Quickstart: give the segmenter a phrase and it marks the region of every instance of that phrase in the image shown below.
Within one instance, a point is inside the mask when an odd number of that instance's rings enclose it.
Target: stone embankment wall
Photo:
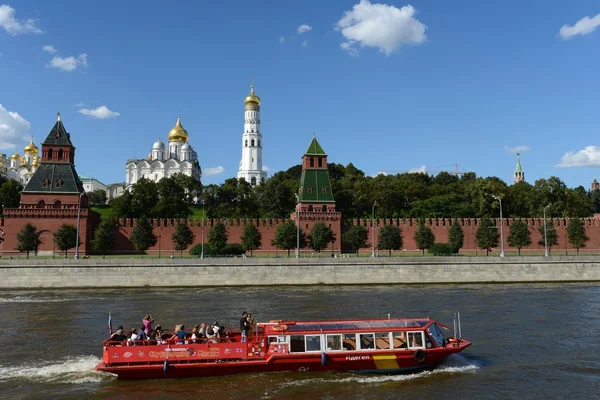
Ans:
[[[512,257],[502,258],[465,257],[431,258],[408,257],[379,259],[303,259],[205,259],[201,260],[169,259],[124,260],[120,259],[60,260],[0,260],[0,289],[138,287],[150,286],[157,287],[296,285],[394,284],[471,283],[558,282],[600,281],[600,257],[573,256],[569,257]]]

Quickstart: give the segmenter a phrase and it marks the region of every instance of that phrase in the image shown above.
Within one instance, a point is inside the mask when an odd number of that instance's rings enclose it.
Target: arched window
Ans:
[[[322,167],[322,161],[323,161],[321,157],[319,157],[318,160],[318,167]]]
[[[312,156],[310,159],[310,167],[314,167],[314,159]]]
[[[56,200],[54,203],[54,208],[60,208],[62,203],[61,202],[60,200]]]
[[[245,147],[248,147],[248,140],[245,140]]]
[[[252,177],[251,180],[251,186],[256,186],[256,177]]]
[[[63,151],[64,150],[60,149],[58,151],[58,160],[62,160],[63,158]]]
[[[327,187],[323,187],[322,189],[322,193],[327,193]]]
[[[52,160],[53,156],[53,149],[51,148],[49,149],[48,150],[48,159],[51,160]]]
[[[43,178],[45,179],[42,182],[42,187],[47,187],[49,184],[49,180],[47,178]]]
[[[45,206],[45,202],[44,200],[40,200],[37,204],[37,208],[44,208]]]
[[[55,183],[56,187],[61,187],[63,183],[61,179],[57,179]]]
[[[307,189],[308,193],[312,193],[313,191],[313,189],[310,185]]]
[[[309,205],[308,207],[308,211],[311,212],[313,211],[313,205]]]
[[[322,211],[325,212],[327,212],[327,206],[325,205],[322,206]]]
[[[255,142],[253,138],[251,141],[251,147],[254,147],[255,146]]]
[[[261,147],[261,143],[259,139],[258,142],[258,147]]]
[[[261,183],[264,183],[265,182],[265,178],[263,176],[261,179]]]

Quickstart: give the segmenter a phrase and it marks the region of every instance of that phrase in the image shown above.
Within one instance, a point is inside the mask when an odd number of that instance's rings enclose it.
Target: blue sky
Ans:
[[[164,140],[179,115],[198,154],[206,183],[217,183],[236,175],[241,153],[243,102],[253,77],[262,103],[263,161],[271,174],[299,163],[314,131],[333,162],[354,164],[372,176],[380,170],[406,171],[423,167],[433,170],[459,168],[482,176],[495,175],[511,183],[516,157],[506,148],[528,147],[520,154],[527,182],[557,174],[570,186],[583,185],[587,188],[594,177],[600,178],[600,144],[598,139],[600,83],[600,2],[589,0],[562,2],[540,0],[491,2],[478,0],[350,1],[343,0],[269,1],[84,1],[0,0],[0,151],[12,154],[17,146],[20,153],[32,134],[38,146],[51,128],[59,111],[76,147],[76,166],[80,175],[93,176],[108,184],[124,181],[126,159],[146,156],[158,135]]]

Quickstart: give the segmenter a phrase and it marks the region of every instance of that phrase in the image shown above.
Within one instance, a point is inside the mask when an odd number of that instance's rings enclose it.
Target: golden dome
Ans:
[[[32,162],[32,166],[34,167],[38,167],[40,164],[40,159],[37,155],[33,157]]]
[[[20,156],[18,153],[16,153],[12,155],[11,158],[12,159],[19,159],[19,161],[21,157]]]
[[[26,154],[37,154],[39,150],[37,146],[31,141],[26,147],[25,145],[24,152]]]
[[[146,160],[151,161],[152,159],[152,155],[150,154],[148,155]]]
[[[260,98],[254,94],[254,87],[255,86],[251,85],[251,91],[249,95],[245,98],[245,104],[255,104],[259,106],[260,106]]]
[[[168,135],[168,141],[170,142],[174,141],[175,142],[187,142],[189,137],[187,132],[182,126],[180,121],[180,117],[178,116],[177,122],[176,124],[171,130]]]

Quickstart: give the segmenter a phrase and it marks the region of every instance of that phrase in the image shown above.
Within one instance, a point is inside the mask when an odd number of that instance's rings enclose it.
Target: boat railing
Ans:
[[[103,346],[107,347],[114,346],[144,346],[167,345],[173,345],[182,344],[178,338],[172,338],[175,333],[174,331],[172,332],[164,332],[161,338],[136,340],[132,340],[129,338],[122,340],[112,340],[109,338],[103,341]],[[219,336],[211,337],[203,336],[192,339],[192,333],[190,329],[183,329],[186,333],[186,337],[183,344],[203,344],[216,343],[239,342],[241,337],[241,332],[239,328],[233,327],[223,329],[225,334],[219,334]],[[124,329],[123,334],[125,337],[130,336],[132,331],[125,331]]]

